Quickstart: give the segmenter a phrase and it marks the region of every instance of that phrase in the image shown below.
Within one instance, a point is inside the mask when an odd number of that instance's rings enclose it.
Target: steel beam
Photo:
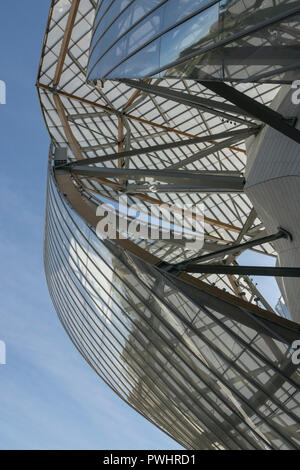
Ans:
[[[238,297],[229,294],[219,289],[223,296],[231,296],[232,302],[220,296],[212,296],[209,292],[199,288],[196,284],[200,281],[186,273],[182,273],[177,277],[168,273],[163,273],[171,282],[173,286],[183,293],[201,309],[205,309],[209,316],[210,309],[214,310],[240,324],[245,325],[257,331],[262,333],[268,337],[272,337],[281,341],[291,344],[295,339],[299,339],[300,331],[298,325],[266,310],[261,310],[262,315],[257,315],[253,309],[258,307]],[[225,325],[224,320],[216,320],[215,315],[212,321]],[[228,334],[235,334],[228,325]],[[201,281],[209,288],[215,287]],[[190,276],[190,282],[186,282],[188,276]],[[245,342],[245,347],[249,349],[249,345]],[[251,306],[252,309],[247,308],[246,305]]]
[[[118,178],[120,177],[130,179],[152,178],[155,180],[162,181],[177,180],[183,182],[183,183],[190,182],[194,184],[198,184],[203,180],[210,180],[215,181],[215,177],[219,177],[229,181],[234,181],[243,184],[244,178],[240,176],[240,172],[234,172],[218,170],[210,171],[186,171],[162,169],[161,170],[153,169],[147,169],[107,168],[92,166],[81,166],[75,165],[70,168],[72,173],[84,176],[97,177]]]
[[[300,267],[272,267],[250,266],[237,266],[215,265],[192,264],[188,265],[184,268],[184,272],[195,273],[218,274],[227,274],[262,276],[292,277],[300,277]]]
[[[237,137],[232,137],[223,141],[198,152],[168,167],[170,169],[177,169],[192,163],[208,156],[225,148],[229,148],[232,144],[238,143],[241,139],[241,137],[235,136]]]
[[[239,193],[244,191],[244,182],[243,178],[238,178],[235,180],[231,180],[230,177],[202,177],[198,184],[189,182],[184,185],[173,184],[158,184],[142,185],[128,184],[125,192],[129,194],[144,193]]]
[[[101,104],[63,91],[55,89],[47,85],[37,82],[36,86],[40,89],[55,94],[65,97],[71,100],[77,101],[86,105],[103,110],[105,112],[119,116],[121,113],[107,106]],[[160,129],[164,132],[168,133],[172,133],[186,137],[191,138],[196,138],[197,136],[187,132],[174,128],[163,125],[153,121],[150,121],[141,117],[140,117],[125,113],[122,114],[129,120],[138,122],[145,125]],[[229,147],[233,150],[245,153],[247,152],[243,149],[233,148]]]
[[[132,95],[127,102],[123,107],[123,111],[125,111],[130,107],[132,106],[134,102],[136,102],[137,99],[140,95],[142,91],[143,90],[136,90]],[[145,83],[149,83],[151,80],[152,79],[147,79],[143,82]]]
[[[67,116],[67,119],[70,121],[82,120],[91,118],[92,119],[100,118],[101,117],[106,116],[108,115],[108,111],[102,111],[104,112],[99,112],[81,113],[71,114]]]
[[[222,117],[229,120],[252,126],[256,124],[237,117],[237,115],[249,116],[248,112],[242,109],[238,106],[234,106],[230,104],[218,101],[210,98],[206,98],[194,95],[191,95],[180,91],[176,91],[169,88],[147,84],[142,81],[127,79],[122,79],[121,81],[127,85],[141,90],[176,102],[185,105]]]
[[[213,140],[227,139],[233,137],[240,139],[248,137],[256,133],[260,130],[260,126],[255,128],[247,129],[242,129],[231,131],[226,131],[213,135],[196,137],[191,139],[179,140],[175,142],[171,142],[154,146],[135,149],[103,156],[96,157],[85,159],[85,164],[103,163],[109,161],[117,160],[121,158],[128,158],[144,154],[157,152],[201,143],[210,142]],[[85,152],[97,150],[101,150],[101,145],[94,146],[82,147],[81,150]]]
[[[259,47],[251,45],[245,45],[238,47],[225,48],[222,52],[222,58],[226,66],[233,65],[241,65],[247,57],[247,65],[258,65],[267,67],[271,65],[290,65],[293,59],[295,63],[299,58],[299,52],[297,44],[289,46],[288,45],[264,46]],[[207,65],[220,65],[220,59],[219,54],[211,54],[208,59]],[[243,111],[240,112],[244,114]]]
[[[202,85],[229,101],[237,105],[255,118],[273,128],[298,143],[300,143],[300,131],[288,123],[287,119],[279,113],[253,99],[230,86],[222,82],[212,81],[199,81]]]
[[[284,238],[287,239],[292,239],[290,233],[280,227],[279,226],[278,232],[274,234],[260,238],[252,240],[242,244],[230,246],[216,252],[207,254],[206,255],[198,256],[180,263],[171,266],[177,269],[182,270],[187,266],[189,266],[193,263],[198,262],[203,262],[230,254],[240,252],[258,245],[261,245],[265,243],[269,243],[276,240]],[[234,274],[233,272],[228,274]]]

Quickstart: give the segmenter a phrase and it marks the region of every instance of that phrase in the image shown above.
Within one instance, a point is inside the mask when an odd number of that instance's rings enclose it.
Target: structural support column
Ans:
[[[283,115],[267,106],[262,104],[223,82],[205,81],[199,81],[202,85],[243,109],[244,111],[260,121],[268,125],[274,129],[298,143],[300,143],[300,130],[296,129]]]

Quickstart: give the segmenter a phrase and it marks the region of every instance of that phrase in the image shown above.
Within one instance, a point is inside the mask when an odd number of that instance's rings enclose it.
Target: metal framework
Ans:
[[[160,78],[137,80],[109,80],[92,84],[86,82],[89,52],[96,9],[95,0],[52,0],[38,76],[37,85],[43,113],[51,140],[46,223],[45,264],[49,289],[58,314],[73,342],[88,362],[111,388],[139,412],[187,448],[224,449],[299,448],[299,376],[290,359],[290,342],[299,337],[300,326],[277,316],[245,270],[237,265],[241,250],[250,249],[271,257],[277,256],[271,242],[284,236],[283,232],[269,236],[243,190],[246,159],[245,139],[258,133],[262,123],[277,126],[278,118],[283,125],[282,131],[298,141],[299,133],[285,119],[270,114],[268,106],[278,91],[277,84],[243,84],[245,100],[237,102],[235,92],[225,97],[219,85],[191,80]],[[154,205],[167,204],[180,214],[182,204],[204,204],[205,242],[200,255],[183,242],[177,243],[172,240],[121,239],[118,234],[112,241],[99,240],[96,234],[97,223],[96,208],[108,201],[116,204],[120,195],[128,195],[130,204],[141,203],[147,211]],[[177,276],[161,268],[172,265],[191,268],[191,275],[181,271]],[[192,262],[206,259],[227,264],[192,266]],[[190,219],[197,216],[191,208]],[[278,267],[272,273],[283,273]]]
[[[268,267],[240,266],[230,266],[214,265],[190,264],[185,267],[179,269],[186,272],[195,273],[210,273],[231,274],[248,275],[267,276],[290,277],[300,277],[300,268],[282,267]]]
[[[290,233],[280,227],[277,233],[267,236],[249,241],[242,244],[237,244],[215,252],[206,255],[202,255],[185,261],[172,266],[180,269],[186,266],[196,262],[204,262],[213,259],[221,257],[223,259],[224,255],[233,254],[239,254],[243,251],[247,249],[252,248],[255,246],[260,245],[281,239],[293,239]]]
[[[294,127],[295,120],[292,116],[286,117],[242,93],[225,83],[222,83],[210,81],[201,81],[203,85],[232,103],[238,104],[243,110],[262,122],[269,125],[279,132],[289,137],[299,144],[300,142],[300,131]]]

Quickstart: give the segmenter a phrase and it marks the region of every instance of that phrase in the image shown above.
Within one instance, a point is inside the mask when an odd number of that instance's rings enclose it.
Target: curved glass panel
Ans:
[[[194,1],[186,0],[168,0],[168,5],[167,3],[164,16],[163,31],[164,31],[172,27],[184,19],[194,15],[200,11],[215,3],[215,4],[219,3],[217,1],[207,0],[192,0]]]
[[[162,1],[147,3],[143,0],[135,3],[122,14],[115,22],[104,34],[97,43],[91,55],[90,63],[97,62],[96,69],[101,69],[101,73],[105,74],[114,68],[115,64],[120,62],[153,39],[162,29],[162,9],[158,9],[151,13],[143,20],[140,19],[151,9],[153,11],[153,4],[159,5]],[[150,73],[154,68],[159,67],[159,48],[156,46],[156,57],[151,60],[151,67],[147,67]],[[147,54],[148,49],[147,45],[143,50]],[[143,63],[147,65],[147,55]],[[130,29],[130,35],[125,33]],[[140,68],[136,68],[137,74]],[[103,58],[99,61],[99,56]],[[121,54],[117,53],[122,50]]]
[[[45,268],[49,290],[59,317],[70,338],[91,367],[118,395],[140,413],[188,449],[299,449],[299,367],[292,363],[290,345],[299,335],[299,326],[274,315],[261,290],[248,276],[229,277],[215,274],[176,277],[165,271],[159,261],[168,264],[183,261],[196,255],[183,240],[128,239],[122,246],[98,238],[94,230],[96,206],[104,202],[116,203],[125,190],[119,177],[106,180],[76,174],[68,175],[61,167],[66,161],[113,156],[122,150],[144,149],[130,159],[129,169],[159,170],[163,172],[173,166],[197,172],[203,171],[245,173],[247,159],[244,134],[230,138],[231,133],[257,124],[250,118],[237,114],[234,122],[228,113],[233,109],[196,80],[149,80],[149,85],[162,88],[168,99],[154,93],[139,90],[123,81],[107,81],[92,87],[85,81],[93,21],[97,13],[95,0],[80,0],[72,32],[66,29],[69,2],[54,2],[49,18],[37,83],[44,117],[51,138],[50,161],[45,234]],[[205,208],[205,235],[203,253],[212,253],[239,240],[243,233],[246,240],[254,240],[266,227],[258,215],[253,221],[253,206],[245,194],[197,193],[186,190],[155,194],[152,181],[137,180],[128,183],[130,205],[142,202],[145,212],[160,201],[179,208],[179,202],[190,205],[203,204]],[[106,56],[106,73],[138,74],[141,68],[148,74],[150,68],[158,67],[162,38],[157,32],[142,48],[143,32],[139,32],[139,48],[124,31],[116,40],[119,50],[109,47]],[[232,41],[187,59],[188,51],[198,52],[191,40],[187,49],[169,44],[184,61],[167,70],[173,73],[197,75],[198,64],[201,72],[222,77],[233,71],[241,76],[244,68],[229,60],[225,70],[222,48],[232,48]],[[241,2],[197,1],[190,1],[173,16],[170,32],[205,14],[218,3],[228,12],[225,30],[233,20],[235,32],[239,33],[237,17],[231,18],[239,5],[254,14],[257,5],[270,7],[270,2],[258,1]],[[247,94],[268,107],[281,87],[273,84],[245,84]],[[99,26],[112,5],[120,1],[103,0],[99,5]],[[285,41],[292,40],[294,17],[285,19]],[[276,248],[268,243],[258,249],[259,253],[276,257]],[[213,37],[206,33],[197,39],[202,46],[215,44]],[[105,169],[121,168],[119,158],[104,162]],[[217,23],[212,22],[209,29],[217,35],[221,12],[220,8]],[[215,137],[222,132],[231,139],[217,144]],[[164,30],[171,19],[171,13],[159,20]],[[139,14],[138,24],[132,23],[132,31],[147,19]],[[270,25],[263,28],[264,38],[269,38]],[[180,91],[184,93],[178,101],[171,98]],[[139,258],[126,251],[127,243]],[[197,136],[205,137],[203,142],[194,143]],[[107,31],[117,18],[108,21]],[[149,2],[159,10],[161,3]],[[126,56],[129,42],[132,55]],[[59,81],[57,87],[53,88],[54,79]],[[169,0],[163,4],[177,6]],[[187,71],[179,69],[186,65]]]
[[[214,43],[216,35],[218,35],[218,17],[219,9],[217,4],[216,4],[185,22],[177,27],[172,29],[161,38],[161,43],[160,66],[163,67],[179,59],[185,51],[191,49],[196,43],[198,47],[206,47]]]
[[[45,241],[45,265],[49,289],[60,319],[75,345],[104,381],[138,411],[187,448],[208,449],[293,449],[300,445],[298,432],[299,412],[299,378],[287,355],[288,347],[281,342],[268,338],[218,312],[195,303],[182,285],[178,285],[174,279],[107,241],[100,240],[95,233],[66,203],[56,188],[54,179],[50,171],[48,190]]]
[[[111,8],[109,11],[109,15],[106,15],[105,20],[101,20],[101,30],[103,33],[99,36],[94,35],[91,47],[91,61],[99,58],[99,56],[104,55],[111,46],[123,35],[151,11],[156,6],[162,3],[162,0],[157,0],[151,2],[144,0],[135,1],[133,5],[131,0],[131,3],[127,0],[125,4],[123,1],[122,9],[119,2],[116,2],[116,7]],[[118,13],[122,11],[122,15]],[[124,9],[126,5],[128,8]]]
[[[146,47],[141,51],[134,55],[129,59],[119,65],[116,69],[111,72],[111,78],[116,78],[120,76],[120,75],[128,77],[135,78],[139,72],[139,71],[142,66],[146,74],[151,74],[152,70],[159,66],[158,56],[159,44],[159,39],[158,41],[153,42]]]
[[[297,77],[297,71],[300,67],[300,48],[298,39],[300,29],[299,2],[295,0],[265,0],[257,1],[231,0],[214,1],[204,0],[173,0],[144,2],[136,0],[120,15],[120,8],[114,5],[102,19],[95,23],[88,70],[88,80],[108,78],[142,78],[153,75],[186,78],[193,78],[232,81],[246,80],[251,81],[263,81],[290,82]],[[155,41],[157,58],[151,57],[151,63],[145,67],[131,67],[134,61],[142,51],[148,52],[150,40]],[[118,41],[128,41],[120,54],[109,52],[118,48]],[[122,64],[130,62],[129,68]]]

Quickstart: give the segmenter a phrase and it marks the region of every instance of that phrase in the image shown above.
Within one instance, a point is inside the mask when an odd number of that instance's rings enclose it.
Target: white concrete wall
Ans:
[[[293,267],[300,266],[300,145],[272,128],[265,126],[258,136],[248,139],[247,145],[248,157],[246,172],[246,182],[245,191],[252,202],[259,216],[264,223],[269,234],[275,233],[279,225],[293,234],[293,241],[281,240],[274,242],[274,246],[278,252],[278,266],[288,266]],[[300,323],[300,278],[279,278],[278,283],[293,320]],[[298,117],[296,127],[300,130],[300,105],[292,104],[292,95],[293,91],[290,86],[283,86],[272,104],[272,108],[277,110],[285,117]]]

